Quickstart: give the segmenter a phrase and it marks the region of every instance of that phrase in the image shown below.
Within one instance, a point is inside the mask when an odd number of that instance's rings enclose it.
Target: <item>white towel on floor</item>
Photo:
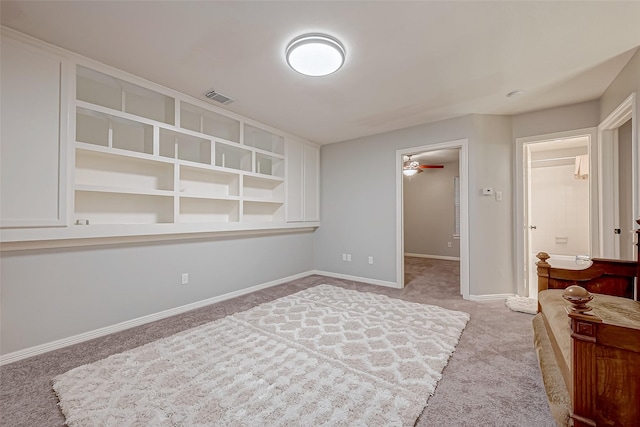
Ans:
[[[535,315],[537,312],[537,299],[524,297],[516,295],[507,297],[505,304],[511,310]]]

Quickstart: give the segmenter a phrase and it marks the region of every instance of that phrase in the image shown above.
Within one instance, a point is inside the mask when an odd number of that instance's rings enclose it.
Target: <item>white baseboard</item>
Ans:
[[[321,274],[310,271],[308,271],[280,279],[225,294],[144,316],[77,335],[6,354],[0,356],[0,366],[79,343],[128,329],[189,311],[212,304],[240,296],[263,289],[271,287],[308,276],[312,274]]]
[[[510,296],[511,296],[515,295],[513,293],[510,293],[506,294],[498,294],[476,295],[471,295],[469,296],[469,300],[474,301],[483,301],[500,300],[504,300]]]
[[[436,259],[445,260],[460,261],[460,257],[443,256],[435,255],[422,254],[410,253],[406,253],[403,255],[411,257],[425,258]]]
[[[394,288],[402,288],[398,284],[394,282],[384,281],[381,280],[349,275],[324,271],[315,270],[310,273],[314,274],[326,276],[341,279],[360,282],[382,286]]]

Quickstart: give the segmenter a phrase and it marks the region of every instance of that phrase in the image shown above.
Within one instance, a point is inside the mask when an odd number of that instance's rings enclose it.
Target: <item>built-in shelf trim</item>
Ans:
[[[82,225],[51,229],[44,237],[42,229],[16,237],[14,232],[19,231],[27,232],[32,230],[28,229],[17,230],[13,229],[0,231],[1,239],[0,252],[43,249],[136,243],[181,240],[206,239],[210,240],[223,238],[246,237],[281,234],[313,232],[319,226],[319,222],[291,223],[276,223],[231,222],[216,224],[188,223],[134,224],[114,224]]]

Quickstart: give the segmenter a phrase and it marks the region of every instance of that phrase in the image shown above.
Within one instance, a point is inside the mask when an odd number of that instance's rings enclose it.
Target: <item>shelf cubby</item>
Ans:
[[[78,100],[83,101],[157,121],[172,125],[175,125],[175,99],[171,97],[102,73],[82,66],[77,66],[76,85],[76,96]]]
[[[227,196],[239,196],[239,175],[236,174],[180,165],[179,184],[179,192],[183,195],[195,195],[213,198]]]
[[[79,108],[78,107],[76,117],[76,140],[85,143],[107,147],[109,146],[110,130],[110,123],[108,117],[102,114],[96,113],[92,111]]]
[[[185,102],[180,102],[180,127],[186,129],[220,138],[234,142],[239,142],[240,126],[239,121],[216,113],[190,104]]]
[[[184,223],[217,223],[221,222],[226,223],[239,221],[239,201],[235,200],[222,200],[182,197],[180,199],[179,218],[179,222]]]
[[[284,204],[280,202],[243,201],[243,216],[242,220],[245,222],[249,222],[253,223],[258,222],[280,222],[284,221]]]
[[[160,155],[164,157],[175,158],[182,160],[211,165],[212,155],[212,144],[210,140],[197,137],[190,135],[161,128],[159,132],[159,145]]]
[[[124,88],[124,112],[154,120],[168,124],[175,125],[175,99],[131,84],[126,84]]]
[[[76,141],[96,145],[121,149],[136,152],[149,154],[153,154],[153,126],[146,124],[89,110],[81,108],[77,108],[76,119]]]
[[[252,152],[246,149],[218,142],[215,143],[215,166],[250,172],[252,168],[251,162]]]
[[[172,164],[94,151],[77,149],[75,160],[75,185],[110,187],[128,189],[135,189],[141,192],[146,191],[160,190],[173,191],[173,168]]]
[[[258,199],[268,201],[275,201],[282,202],[284,199],[284,181],[248,176],[243,176],[243,198]]]
[[[284,155],[284,139],[282,136],[276,135],[264,130],[245,124],[244,129],[243,141],[245,145],[277,154]]]
[[[125,119],[113,117],[110,120],[112,135],[112,147],[125,150],[149,154],[153,154],[153,127],[149,125]]]
[[[284,178],[284,164],[285,163],[283,158],[275,157],[259,153],[256,153],[256,158],[255,173]]]
[[[96,71],[78,65],[76,79],[76,97],[79,100],[117,110],[122,110],[122,89],[118,82],[118,79]]]
[[[146,224],[173,223],[173,196],[145,195],[138,194],[103,192],[75,190],[75,211],[74,220],[88,220],[90,225],[97,224]]]

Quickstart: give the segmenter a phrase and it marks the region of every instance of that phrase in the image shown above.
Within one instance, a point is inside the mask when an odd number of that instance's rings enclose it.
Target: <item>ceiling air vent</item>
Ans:
[[[214,90],[211,90],[205,94],[206,97],[210,99],[218,102],[224,105],[230,104],[231,103],[235,100]]]

